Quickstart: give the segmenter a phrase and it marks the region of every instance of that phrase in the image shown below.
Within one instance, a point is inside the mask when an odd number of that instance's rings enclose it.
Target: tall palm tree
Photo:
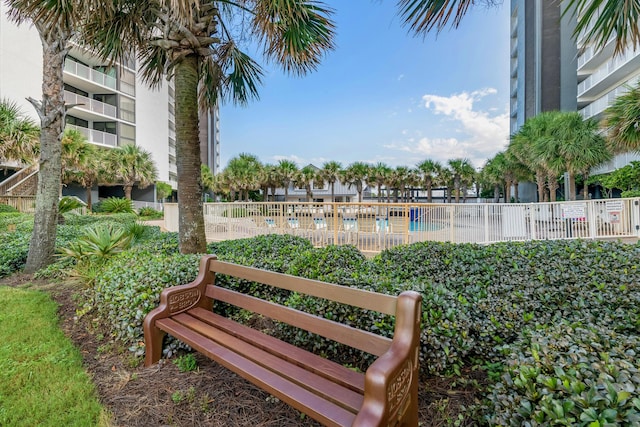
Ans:
[[[330,161],[324,163],[318,174],[321,179],[329,183],[331,188],[331,198],[332,202],[335,202],[335,184],[340,178],[340,171],[342,170],[342,166],[339,162],[335,161]]]
[[[92,207],[92,187],[97,184],[101,179],[105,181],[105,159],[107,154],[105,150],[89,143],[84,135],[76,130],[66,129],[62,141],[62,182],[66,184],[73,182],[78,182],[85,190],[87,207],[90,211]]]
[[[505,152],[499,152],[492,158],[487,161],[480,174],[480,180],[482,184],[493,188],[493,203],[499,203],[500,195],[506,184],[505,179],[505,171],[507,167],[507,162]]]
[[[548,195],[545,190],[545,186],[547,175],[547,171],[541,157],[534,155],[533,150],[537,140],[547,138],[548,134],[548,128],[550,124],[550,115],[542,114],[527,120],[513,136],[512,134],[510,143],[506,153],[507,158],[514,158],[521,163],[528,166],[535,174],[535,180],[537,185],[538,197],[539,202],[548,201]],[[511,160],[510,163],[515,163],[515,160]]]
[[[176,152],[178,179],[180,252],[185,253],[200,253],[206,251],[200,177],[200,151],[198,133],[198,100],[201,107],[211,107],[226,100],[242,105],[258,97],[258,87],[263,73],[261,67],[237,45],[250,34],[262,45],[264,55],[278,64],[287,72],[300,76],[316,68],[326,51],[333,48],[333,24],[329,18],[331,12],[319,2],[308,0],[276,1],[272,0],[238,1],[213,1],[209,2],[165,0],[146,1],[116,0],[105,4],[112,9],[98,15],[85,26],[86,33],[83,38],[96,47],[102,56],[120,58],[130,55],[129,47],[135,47],[142,62],[144,80],[158,85],[166,75],[172,76],[175,84]]]
[[[240,192],[239,199],[249,200],[249,191],[260,188],[260,172],[262,166],[256,155],[246,153],[242,153],[231,159],[224,171],[233,194],[236,191]],[[232,201],[236,197],[232,194]]]
[[[434,181],[438,173],[442,166],[438,161],[427,159],[419,163],[416,166],[421,175],[422,184],[427,192],[427,203],[432,203],[432,189]]]
[[[607,148],[604,138],[600,135],[597,122],[593,120],[584,120],[581,114],[577,112],[558,112],[556,116],[555,135],[560,142],[559,151],[564,160],[566,170],[569,174],[570,180],[568,195],[568,200],[575,200],[575,175],[582,175],[584,183],[584,198],[588,199],[588,188],[587,179],[591,168],[611,159],[612,155]]]
[[[371,185],[376,185],[377,189],[377,200],[379,204],[382,200],[382,186],[387,182],[390,175],[392,169],[384,163],[380,162],[371,167],[369,172],[368,183]]]
[[[607,139],[607,143],[611,151],[616,154],[631,151],[640,151],[640,83],[632,87],[628,87],[628,92],[616,98],[612,104],[605,111],[605,117],[603,123],[608,130]]]
[[[38,151],[38,142],[40,129],[32,119],[24,115],[16,103],[3,98],[0,102],[0,160],[18,161],[26,163],[31,163],[35,161]]]
[[[53,258],[55,247],[59,192],[61,181],[61,139],[64,128],[66,109],[63,94],[63,75],[64,61],[70,48],[70,43],[80,20],[85,11],[86,3],[79,0],[56,1],[34,0],[7,0],[9,18],[18,24],[31,23],[38,30],[43,50],[43,62],[46,66],[43,73],[42,90],[42,100],[27,98],[34,107],[40,119],[40,166],[34,220],[34,229],[31,237],[28,255],[24,270],[27,273],[32,273],[49,264]]]
[[[455,202],[459,203],[461,189],[462,189],[464,184],[472,180],[475,174],[475,170],[468,159],[458,158],[460,159],[452,159],[447,162],[451,171],[452,171],[455,194]]]
[[[400,196],[406,201],[407,197],[405,193],[406,189],[410,182],[411,177],[409,168],[405,166],[398,166],[392,170],[390,180],[392,187],[394,191],[394,203],[398,203]]]
[[[344,171],[343,178],[343,182],[350,187],[355,185],[358,196],[358,201],[362,203],[362,195],[364,187],[364,183],[369,173],[370,166],[363,162],[354,162],[347,167]]]
[[[131,200],[131,195],[133,187],[137,185],[138,188],[143,189],[154,183],[157,178],[157,172],[156,167],[152,159],[151,153],[135,145],[124,145],[126,146],[110,150],[107,157],[108,167],[111,174],[110,184],[121,184],[124,190],[126,199]]]
[[[305,187],[306,192],[306,196],[307,202],[313,202],[313,183],[316,178],[317,174],[317,169],[311,165],[307,165],[300,170],[296,178],[297,185]]]
[[[284,188],[285,196],[285,201],[288,201],[288,193],[289,187],[296,177],[298,173],[298,168],[295,162],[285,159],[281,159],[276,166],[276,170],[279,177],[279,181]]]

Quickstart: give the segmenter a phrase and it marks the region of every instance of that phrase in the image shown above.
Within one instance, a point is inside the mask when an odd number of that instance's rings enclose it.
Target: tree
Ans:
[[[438,172],[442,169],[442,165],[438,162],[430,159],[428,159],[421,162],[416,166],[421,175],[421,180],[424,187],[427,192],[427,203],[432,203],[432,189],[434,180],[437,176]]]
[[[61,180],[61,139],[64,129],[66,109],[73,106],[65,106],[63,94],[63,77],[64,61],[70,48],[70,43],[86,6],[86,2],[77,1],[7,0],[9,18],[18,24],[31,22],[38,31],[43,49],[43,62],[46,66],[43,73],[42,92],[42,100],[28,99],[35,108],[40,119],[40,165],[34,220],[34,225],[24,272],[33,273],[51,262],[55,250],[56,230],[58,215],[58,203]]]
[[[355,185],[358,196],[358,201],[362,203],[362,195],[363,191],[364,183],[369,173],[369,167],[366,163],[360,162],[354,162],[347,167],[343,172],[343,182],[350,187]]]
[[[288,193],[289,187],[296,177],[298,173],[298,169],[296,164],[292,161],[284,159],[281,159],[278,163],[276,167],[277,174],[279,178],[278,180],[284,188],[285,196],[285,201],[288,201]]]
[[[312,187],[313,183],[316,178],[317,174],[317,169],[310,165],[307,165],[301,169],[297,175],[296,180],[297,184],[304,187],[306,191],[307,202],[313,202],[313,194]]]
[[[454,27],[458,26],[470,7],[478,3],[490,6],[503,3],[499,0],[399,0],[398,4],[401,16],[404,20],[404,24],[409,26],[417,34],[424,35],[435,28],[439,32],[444,29],[451,19]]]
[[[577,112],[558,112],[555,117],[556,121],[554,128],[556,136],[560,142],[559,153],[564,160],[566,170],[569,174],[570,180],[569,190],[567,191],[569,200],[575,200],[575,175],[582,175],[584,186],[583,192],[585,201],[588,197],[588,187],[587,180],[591,169],[611,159],[612,155],[606,147],[605,140],[599,133],[598,125],[595,120],[584,120],[581,114]]]
[[[319,178],[329,183],[331,188],[331,199],[335,204],[335,184],[340,178],[340,173],[342,166],[339,162],[335,161],[330,161],[323,164],[323,166],[319,172],[318,175]]]
[[[607,142],[610,150],[615,154],[640,150],[640,82],[632,87],[628,86],[628,92],[616,98],[612,104],[605,110],[604,125],[608,129]]]
[[[232,193],[239,190],[240,194],[239,198],[249,202],[249,191],[258,189],[260,186],[260,178],[262,166],[256,155],[246,153],[242,153],[231,159],[224,171],[229,186]],[[233,193],[230,198],[235,201],[235,196]]]
[[[123,185],[126,199],[131,200],[132,189],[136,185],[141,189],[145,188],[152,184],[156,180],[157,176],[156,168],[151,156],[151,153],[135,145],[126,145],[122,147],[110,150],[107,156],[108,170],[111,176],[110,183]]]
[[[218,1],[212,2],[164,0],[146,1],[117,0],[105,3],[105,13],[96,14],[93,20],[86,25],[84,39],[94,46],[103,57],[123,58],[131,54],[130,47],[135,47],[142,62],[144,80],[157,85],[165,75],[172,76],[175,86],[176,153],[178,178],[180,252],[185,253],[201,253],[206,251],[200,172],[200,150],[198,132],[198,106],[209,108],[224,101],[244,104],[258,97],[257,88],[261,81],[262,69],[252,58],[241,50],[237,43],[251,35],[262,45],[264,56],[282,66],[287,73],[302,75],[316,68],[325,52],[333,48],[333,24],[328,17],[332,14],[322,3],[308,0],[295,0],[283,2],[270,0],[240,1],[236,2]]]
[[[170,184],[158,181],[155,185],[156,185],[156,194],[157,198],[163,201],[167,198],[172,195],[173,190]],[[213,184],[211,190],[215,192],[215,187]]]
[[[368,180],[369,184],[373,184],[377,186],[377,200],[379,204],[382,200],[382,186],[385,185],[389,178],[392,169],[387,165],[381,162],[380,162],[370,168]]]
[[[459,204],[460,193],[463,186],[471,181],[472,182],[475,175],[475,171],[468,159],[453,159],[448,161],[448,164],[453,176],[453,180],[455,193],[455,202]]]
[[[31,163],[35,161],[38,151],[38,142],[40,130],[36,123],[30,118],[25,116],[16,103],[6,99],[0,100],[0,160],[18,161],[26,163]]]
[[[92,187],[98,184],[100,180],[106,180],[105,175],[105,164],[106,154],[105,150],[89,143],[84,135],[76,130],[66,129],[62,141],[62,152],[61,156],[62,166],[62,182],[66,184],[76,182],[82,186],[86,192],[86,199],[87,207],[90,211],[92,207]]]
[[[533,149],[537,140],[541,138],[546,138],[549,115],[541,115],[534,119],[530,119],[525,122],[516,133],[511,136],[511,140],[507,152],[507,156],[516,159],[521,163],[528,166],[535,174],[535,180],[537,185],[538,197],[539,202],[546,202],[549,200],[545,187],[547,171],[541,157],[534,154]]]
[[[499,152],[492,158],[487,161],[480,174],[480,180],[483,184],[493,188],[493,203],[499,203],[500,195],[506,184],[505,173],[507,166],[507,162],[505,152]],[[505,202],[507,195],[505,192]]]

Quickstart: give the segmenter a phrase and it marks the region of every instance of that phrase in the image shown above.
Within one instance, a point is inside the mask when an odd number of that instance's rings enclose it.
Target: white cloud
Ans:
[[[403,80],[405,76],[404,74],[400,74],[397,78],[397,81],[399,81]]]
[[[487,88],[476,91],[454,94],[449,97],[427,94],[422,97],[423,105],[428,111],[432,111],[437,116],[444,116],[441,127],[449,128],[445,137],[436,137],[422,136],[417,132],[418,138],[413,139],[403,132],[404,140],[400,142],[396,141],[386,147],[398,150],[408,152],[422,158],[429,158],[443,162],[456,158],[469,158],[475,166],[480,166],[489,158],[506,146],[509,133],[509,118],[508,113],[496,114],[495,110],[481,111],[474,104],[487,96],[497,94],[496,89]]]

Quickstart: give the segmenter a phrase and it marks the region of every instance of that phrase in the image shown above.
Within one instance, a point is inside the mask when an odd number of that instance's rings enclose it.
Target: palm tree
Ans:
[[[235,201],[235,190],[240,192],[239,198],[249,202],[249,191],[260,188],[260,179],[262,166],[256,155],[246,153],[242,153],[231,159],[224,171],[228,181],[232,194],[231,198]]]
[[[500,198],[500,194],[506,185],[505,174],[507,163],[505,152],[499,152],[492,158],[487,161],[480,174],[480,180],[484,186],[485,185],[493,187],[494,199],[493,198],[494,203],[498,203]],[[506,199],[506,192],[505,197]]]
[[[131,200],[132,190],[135,184],[141,189],[145,188],[154,183],[157,177],[157,171],[150,152],[134,145],[125,145],[125,146],[111,150],[107,156],[108,168],[111,174],[111,179],[109,180],[111,184],[121,184],[124,190],[126,199]]]
[[[240,49],[237,43],[251,34],[262,44],[265,57],[281,65],[286,72],[301,75],[316,68],[325,52],[333,48],[333,24],[329,19],[331,12],[319,2],[304,0],[281,2],[270,0],[241,1],[237,2],[221,1],[210,2],[165,0],[145,1],[119,0],[105,3],[111,10],[96,14],[94,19],[85,26],[85,39],[97,48],[102,56],[119,59],[130,55],[129,47],[135,47],[142,62],[144,80],[158,85],[166,75],[173,76],[175,85],[176,152],[178,179],[180,252],[185,253],[201,253],[206,251],[200,177],[200,151],[198,133],[198,105],[209,108],[226,100],[242,105],[258,97],[257,88],[261,81],[262,69],[254,60]]]
[[[550,116],[542,114],[529,119],[525,122],[515,134],[511,136],[511,140],[506,154],[508,158],[514,158],[521,163],[528,166],[535,174],[535,180],[537,185],[538,197],[539,202],[548,201],[548,196],[545,190],[545,184],[547,175],[547,171],[544,164],[539,156],[534,155],[533,149],[538,139],[547,137],[547,130],[549,123]],[[515,160],[511,160],[510,163],[515,163]]]
[[[607,139],[607,143],[611,151],[616,154],[631,151],[636,151],[640,150],[640,82],[632,87],[628,87],[628,92],[616,98],[605,112],[605,117],[603,123],[608,130]]]
[[[416,166],[421,175],[421,179],[425,189],[427,192],[427,203],[432,203],[432,189],[434,181],[438,173],[442,166],[439,162],[429,159],[428,159],[421,162]]]
[[[307,202],[313,202],[313,193],[312,189],[313,183],[316,178],[317,174],[317,169],[311,165],[307,165],[301,169],[297,175],[296,180],[297,184],[304,187],[306,191],[306,196]]]
[[[406,189],[410,182],[410,169],[405,166],[398,166],[392,170],[390,177],[390,181],[391,185],[394,190],[394,203],[398,203],[400,196],[406,201],[407,197],[405,193]]]
[[[475,171],[468,159],[453,159],[448,161],[449,167],[453,175],[453,180],[455,193],[455,202],[459,204],[460,193],[463,185],[471,180],[472,181],[475,174]]]
[[[92,187],[97,184],[101,179],[104,181],[105,170],[104,169],[106,154],[105,150],[89,143],[84,135],[76,130],[66,129],[62,141],[62,182],[66,184],[76,182],[82,186],[86,192],[86,199],[87,207],[90,211],[92,207]]]
[[[339,162],[335,161],[330,161],[325,163],[324,163],[321,169],[318,174],[319,178],[329,183],[331,188],[331,199],[335,204],[335,184],[340,178],[340,173],[342,166]]]
[[[46,66],[43,73],[42,92],[42,100],[27,99],[34,106],[40,119],[40,167],[37,191],[33,230],[24,272],[33,273],[51,262],[55,251],[56,229],[58,218],[59,189],[61,185],[61,138],[63,134],[66,110],[72,106],[65,106],[63,94],[63,75],[64,61],[70,48],[70,43],[88,2],[77,1],[7,0],[9,18],[18,24],[29,22],[36,28],[39,34],[43,50],[43,62]]]
[[[568,200],[575,200],[575,175],[582,175],[584,182],[584,198],[588,199],[588,188],[587,179],[591,168],[611,159],[612,155],[607,148],[604,138],[598,132],[598,123],[593,120],[584,120],[581,114],[577,112],[556,112],[556,123],[554,127],[556,137],[560,141],[559,152],[564,160],[566,170],[569,174],[570,180],[568,192]]]
[[[23,114],[16,103],[6,99],[0,100],[0,160],[10,160],[31,163],[35,161],[38,151],[38,141],[40,130],[36,123],[31,119]]]
[[[364,187],[364,183],[369,173],[369,165],[363,162],[354,162],[347,167],[343,172],[343,183],[347,185],[351,186],[355,185],[358,196],[358,201],[362,203],[362,195]]]
[[[296,177],[298,173],[298,168],[295,162],[285,159],[281,159],[278,163],[276,167],[276,172],[279,178],[278,180],[284,188],[285,198],[285,202],[288,201],[288,193],[289,187]]]
[[[376,185],[377,189],[377,200],[379,204],[382,200],[382,186],[386,184],[391,173],[391,168],[387,165],[381,162],[380,162],[370,168],[368,179],[368,183],[371,185]]]

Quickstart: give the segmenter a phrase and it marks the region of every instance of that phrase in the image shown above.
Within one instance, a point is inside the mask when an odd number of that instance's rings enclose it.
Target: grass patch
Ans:
[[[99,426],[103,410],[97,399],[95,388],[83,368],[80,354],[59,328],[56,303],[42,292],[4,287],[0,287],[0,299],[2,306],[0,313],[0,384],[0,425],[23,426]]]

